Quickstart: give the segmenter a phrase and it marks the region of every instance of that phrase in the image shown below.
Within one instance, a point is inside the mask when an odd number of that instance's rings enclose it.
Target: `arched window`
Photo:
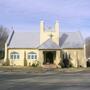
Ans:
[[[21,58],[20,57],[18,52],[13,52],[10,54],[10,58],[14,60],[17,59]]]
[[[37,58],[37,54],[33,52],[29,52],[28,55],[28,59],[31,59],[36,60]]]

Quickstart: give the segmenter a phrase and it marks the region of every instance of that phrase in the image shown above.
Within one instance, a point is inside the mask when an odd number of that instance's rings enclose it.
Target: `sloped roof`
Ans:
[[[37,32],[14,32],[12,39],[8,47],[11,48],[37,48],[39,45],[39,41],[40,37],[39,39],[39,33]]]
[[[84,42],[84,41],[80,33],[81,32],[60,32],[60,37],[59,41],[60,39],[59,44],[61,46],[56,45],[51,39],[47,40],[46,42],[41,45],[40,44],[40,36],[39,32],[14,32],[11,38],[8,39],[11,39],[7,41],[9,41],[8,47],[11,48],[37,48],[41,49],[42,48],[46,49],[47,48],[48,49],[53,48],[57,48],[55,49],[60,48],[83,48]]]
[[[64,32],[66,33],[61,33],[60,36],[59,42],[60,40],[59,44],[61,48],[83,48],[84,46],[84,40],[80,32]]]
[[[53,42],[51,38],[49,39],[43,43],[43,44],[38,47],[40,49],[60,49],[60,45],[59,47],[55,42]]]

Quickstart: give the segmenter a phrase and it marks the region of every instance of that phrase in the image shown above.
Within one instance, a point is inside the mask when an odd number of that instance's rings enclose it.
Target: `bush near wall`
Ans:
[[[40,66],[40,62],[39,61],[35,61],[32,65],[32,67],[36,67]]]
[[[4,51],[2,50],[0,50],[0,59],[4,59]]]

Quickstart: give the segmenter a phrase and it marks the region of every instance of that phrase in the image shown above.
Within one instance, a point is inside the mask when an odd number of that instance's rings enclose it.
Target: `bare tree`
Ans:
[[[4,57],[4,53],[5,43],[7,39],[9,34],[9,30],[1,25],[0,28],[0,59],[3,59]]]
[[[9,33],[9,31],[6,27],[0,26],[0,48],[3,49],[4,49],[6,40],[7,40]]]
[[[86,40],[86,57],[89,58],[90,58],[90,37],[87,37]]]

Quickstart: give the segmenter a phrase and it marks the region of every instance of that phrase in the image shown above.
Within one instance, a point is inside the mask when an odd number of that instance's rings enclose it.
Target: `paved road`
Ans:
[[[71,73],[63,73],[59,72],[47,71],[49,72],[41,73],[34,73],[18,72],[0,72],[0,90],[90,90],[90,74],[89,72],[85,72]]]

